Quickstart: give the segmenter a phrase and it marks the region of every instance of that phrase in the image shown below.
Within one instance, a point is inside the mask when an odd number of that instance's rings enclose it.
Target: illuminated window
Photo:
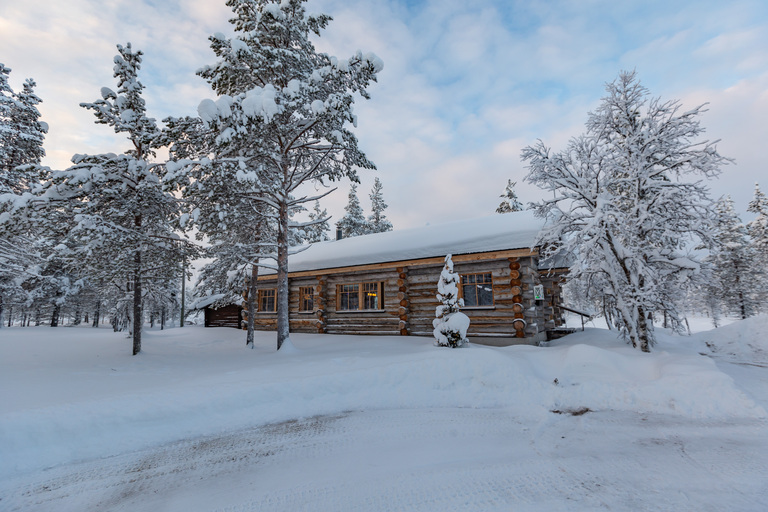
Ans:
[[[362,283],[363,288],[362,292],[363,298],[363,309],[379,309],[380,287],[380,283]]]
[[[303,312],[310,312],[314,310],[314,287],[299,287],[299,310]]]
[[[371,283],[360,283],[337,285],[337,302],[339,311],[376,310],[383,309],[383,282],[375,282]]]
[[[276,312],[276,289],[263,289],[258,291],[258,298],[259,312]]]
[[[482,306],[490,306],[494,305],[493,298],[492,278],[491,273],[479,273],[477,274],[465,274],[461,275],[461,291],[465,307]]]

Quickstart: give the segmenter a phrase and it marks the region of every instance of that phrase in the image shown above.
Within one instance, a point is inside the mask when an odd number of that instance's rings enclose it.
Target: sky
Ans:
[[[382,180],[388,215],[396,229],[492,215],[510,178],[523,202],[541,200],[543,192],[524,181],[527,171],[519,152],[539,139],[556,151],[564,149],[569,139],[584,132],[588,112],[596,108],[605,93],[605,84],[614,80],[622,70],[634,70],[653,97],[680,101],[685,109],[708,103],[708,110],[700,119],[706,131],[701,140],[719,140],[718,151],[734,161],[723,168],[720,178],[709,183],[713,197],[730,194],[743,218],[756,181],[768,193],[768,167],[761,155],[768,138],[768,3],[763,0],[568,1],[518,0],[308,0],[309,12],[330,14],[334,19],[315,44],[318,50],[346,59],[358,50],[376,53],[385,63],[377,83],[368,88],[372,99],[356,101],[358,145],[377,166],[377,171],[361,171],[358,193],[367,215],[370,211],[369,193],[376,175]],[[124,152],[129,146],[106,126],[94,124],[93,115],[78,105],[98,99],[101,87],[115,87],[111,64],[117,45],[129,42],[145,53],[140,79],[144,83],[148,114],[160,120],[168,116],[194,115],[201,100],[216,96],[194,71],[216,61],[207,38],[215,32],[232,33],[225,0],[68,0],[29,0],[0,3],[0,61],[12,69],[10,82],[16,91],[28,76],[37,80],[43,120],[49,124],[44,165],[65,169],[74,153]],[[350,182],[344,181],[323,203],[335,221],[342,217]]]

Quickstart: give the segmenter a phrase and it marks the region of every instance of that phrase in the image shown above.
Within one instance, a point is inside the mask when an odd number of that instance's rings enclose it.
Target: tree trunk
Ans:
[[[257,293],[258,265],[258,257],[252,265],[251,275],[249,284],[247,306],[248,310],[247,329],[247,336],[246,347],[254,348],[255,315],[256,311]]]
[[[165,306],[162,306],[161,311],[161,321],[160,319],[161,326],[161,330],[164,330],[165,322],[166,324],[166,310]]]
[[[288,285],[288,222],[289,218],[288,211],[287,198],[281,200],[278,219],[277,251],[278,255],[277,261],[278,267],[277,292],[277,350],[279,350],[284,342],[289,338],[289,308]]]
[[[100,319],[100,301],[96,303],[96,308],[93,315],[93,322],[92,327],[96,327],[96,329],[99,325]]]
[[[641,306],[637,306],[637,311],[638,316],[637,325],[637,343],[643,352],[650,352],[650,337],[648,321],[645,313],[645,309]]]
[[[11,305],[8,309],[8,324],[7,322],[8,327],[11,327],[12,326],[13,308]]]
[[[133,301],[133,355],[137,355],[141,349],[141,340],[143,317],[141,299],[142,301],[141,284],[141,251],[136,249],[134,259],[134,278]]]
[[[184,257],[182,260],[182,272],[181,295],[180,323],[180,327],[184,327],[185,313],[185,297],[186,275],[186,260]]]
[[[81,318],[82,314],[79,308],[77,308],[75,312],[74,321],[73,320],[73,325],[80,325],[81,321]]]
[[[2,297],[0,295],[0,328],[2,328],[3,324],[3,317],[4,305]]]
[[[54,305],[51,317],[50,326],[51,327],[58,327],[59,315],[60,311],[60,307],[57,303],[57,305]]]

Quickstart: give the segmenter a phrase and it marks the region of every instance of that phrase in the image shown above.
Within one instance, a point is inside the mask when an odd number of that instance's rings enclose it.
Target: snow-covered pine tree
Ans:
[[[346,212],[342,219],[337,223],[337,227],[341,228],[343,237],[348,238],[363,235],[368,233],[368,227],[357,193],[357,186],[353,183],[350,188],[348,196],[348,203],[345,207]]]
[[[445,264],[439,279],[437,299],[442,304],[436,307],[436,317],[433,321],[433,334],[436,340],[435,345],[456,348],[468,343],[467,334],[470,323],[470,319],[458,309],[463,305],[463,299],[459,299],[459,276],[453,270],[452,254],[445,257]]]
[[[768,199],[756,182],[754,197],[749,203],[747,212],[756,215],[747,225],[747,229],[755,255],[755,268],[760,269],[760,274],[754,284],[756,293],[756,301],[762,311],[766,311],[766,303],[768,303]]]
[[[221,163],[226,157],[236,169],[236,182],[243,187],[237,199],[247,198],[270,209],[268,215],[277,220],[277,350],[289,338],[287,264],[290,228],[304,225],[290,222],[290,213],[297,206],[324,196],[292,197],[299,187],[308,183],[323,184],[346,177],[357,182],[356,168],[375,168],[357,146],[357,139],[346,127],[357,122],[352,110],[355,92],[368,99],[367,87],[383,67],[376,55],[359,53],[348,59],[338,59],[316,51],[309,38],[311,33],[319,36],[331,19],[328,15],[307,15],[303,0],[227,0],[235,15],[232,21],[237,36],[230,39],[219,33],[211,37],[211,47],[220,60],[215,65],[202,68],[198,74],[207,80],[219,97],[216,101],[204,100],[197,109],[202,120],[214,133],[218,148],[216,157]],[[211,201],[226,209],[227,198],[213,195]]]
[[[72,160],[74,165],[65,171],[53,171],[51,180],[35,201],[50,204],[52,211],[67,210],[75,223],[63,243],[59,245],[59,255],[72,267],[80,268],[93,281],[128,288],[131,298],[133,354],[140,352],[143,320],[142,301],[146,291],[153,285],[171,280],[176,283],[180,276],[180,262],[184,256],[194,254],[193,246],[174,232],[173,225],[178,222],[179,204],[172,194],[163,190],[161,177],[162,165],[149,162],[160,134],[154,119],[147,117],[142,91],[144,87],[138,79],[142,52],[134,52],[129,42],[125,47],[117,45],[118,53],[114,59],[114,74],[118,83],[117,93],[106,87],[101,89],[101,100],[80,105],[94,112],[97,124],[105,124],[126,135],[132,147],[123,154],[75,155]]]
[[[36,167],[45,155],[43,144],[48,128],[48,124],[40,120],[40,113],[37,107],[42,101],[34,92],[36,84],[34,80],[28,78],[23,85],[22,91],[15,94],[15,101],[11,110],[9,147],[5,150],[6,158],[1,164],[4,176],[15,176],[19,180],[16,184],[17,189],[27,187],[37,179]],[[15,169],[20,166],[31,166],[27,168]]]
[[[495,213],[506,213],[518,211],[523,211],[523,205],[519,200],[514,189],[516,182],[514,182],[510,179],[507,184],[504,193],[500,196],[503,200],[497,208]]]
[[[40,113],[36,106],[42,101],[34,93],[35,82],[30,79],[26,80],[20,93],[14,93],[8,81],[11,70],[0,63],[0,217],[7,217],[8,212],[14,208],[15,198],[30,191],[43,176],[38,166],[44,154],[43,141],[48,128],[40,119]],[[3,312],[6,303],[25,304],[31,289],[24,283],[29,279],[37,276],[36,266],[44,256],[38,247],[39,227],[32,223],[21,225],[16,222],[0,222],[0,326],[3,326]]]
[[[639,83],[634,72],[622,72],[616,80],[606,86],[608,94],[588,119],[586,133],[571,140],[565,151],[553,154],[542,142],[524,149],[521,156],[530,170],[526,180],[550,192],[554,196],[535,205],[536,214],[550,220],[537,239],[545,258],[562,251],[578,254],[577,262],[570,268],[569,279],[585,279],[596,274],[603,275],[603,291],[615,308],[614,314],[623,333],[634,347],[648,352],[655,341],[651,316],[656,312],[670,311],[672,327],[682,327],[674,304],[668,304],[671,289],[686,282],[689,275],[699,269],[699,258],[690,250],[701,241],[707,245],[712,241],[707,189],[699,181],[685,182],[687,175],[713,177],[727,160],[717,153],[715,142],[695,140],[704,132],[698,120],[703,111],[701,106],[682,112],[679,102],[648,99],[649,92]]]
[[[367,233],[376,233],[390,231],[393,229],[393,225],[386,217],[384,211],[388,206],[384,200],[382,190],[383,187],[378,177],[376,177],[371,193],[369,196],[371,201],[371,210],[372,214],[368,217],[367,224]]]
[[[306,241],[309,243],[315,243],[330,240],[329,232],[330,228],[328,222],[329,217],[326,209],[320,209],[319,201],[315,201],[314,207],[313,211],[309,213],[310,224],[305,225],[304,229]]]
[[[755,254],[750,242],[746,227],[736,213],[733,202],[730,197],[722,197],[715,204],[715,225],[714,245],[708,258],[713,274],[709,292],[717,298],[728,313],[744,319],[755,314],[757,307],[755,300],[755,286],[760,280],[759,268],[755,264]]]

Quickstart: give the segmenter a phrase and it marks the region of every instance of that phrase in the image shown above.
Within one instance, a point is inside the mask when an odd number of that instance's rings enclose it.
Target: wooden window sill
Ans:
[[[474,310],[494,310],[497,308],[494,306],[467,306],[463,307],[460,307],[460,311],[464,311],[467,310],[469,311]]]
[[[338,310],[334,312],[337,314],[351,314],[372,313],[379,313],[381,314],[386,313],[386,309],[366,309],[362,310]]]

